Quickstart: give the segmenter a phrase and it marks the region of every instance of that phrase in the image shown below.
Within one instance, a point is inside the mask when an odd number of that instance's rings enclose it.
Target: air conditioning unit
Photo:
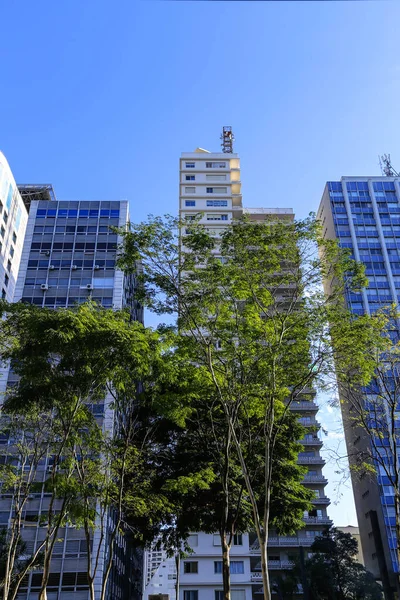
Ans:
[[[49,289],[49,288],[48,284],[44,283],[45,284],[41,284],[41,290],[45,291]]]
[[[91,284],[87,284],[86,287],[86,289],[91,290],[93,290],[93,285]]]
[[[77,265],[72,265],[71,269],[72,267],[72,270],[77,270],[78,266],[77,268]]]
[[[94,269],[97,270],[101,269],[100,268],[100,266],[98,265],[94,265]]]
[[[55,266],[54,265],[50,265],[49,268],[49,270],[54,270],[55,268]]]

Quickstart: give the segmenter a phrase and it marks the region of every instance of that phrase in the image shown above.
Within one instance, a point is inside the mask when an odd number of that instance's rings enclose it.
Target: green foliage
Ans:
[[[16,559],[13,566],[13,571],[11,575],[11,589],[15,588],[16,578],[29,564],[28,572],[32,570],[40,568],[42,564],[42,556],[40,555],[34,560],[27,554],[26,543],[19,536],[16,545]],[[4,581],[7,569],[7,559],[10,545],[7,534],[6,528],[2,527],[0,530],[0,598],[3,599]]]
[[[294,402],[310,399],[315,388],[331,386],[335,373],[334,364],[351,365],[367,381],[373,365],[362,354],[366,343],[373,347],[378,322],[354,318],[343,304],[344,291],[359,290],[366,282],[363,267],[352,260],[349,253],[322,239],[320,225],[312,218],[297,222],[282,220],[255,222],[244,219],[224,228],[218,236],[212,235],[198,221],[182,223],[170,217],[164,219],[150,217],[146,223],[131,226],[130,231],[120,231],[124,241],[119,260],[119,266],[129,272],[141,260],[138,299],[157,314],[176,313],[178,334],[173,356],[179,356],[186,377],[192,369],[192,376],[184,385],[189,396],[187,403],[179,399],[179,377],[173,398],[176,415],[180,413],[189,439],[195,440],[195,448],[203,448],[192,429],[202,422],[206,424],[202,435],[207,446],[201,453],[203,469],[211,466],[216,476],[211,486],[212,498],[199,496],[205,507],[202,528],[215,527],[220,514],[220,531],[239,526],[241,515],[246,516],[248,527],[251,522],[263,547],[262,562],[266,566],[265,542],[271,522],[281,532],[291,532],[301,527],[303,511],[310,507],[311,496],[300,483],[304,472],[296,463],[303,432],[298,429],[290,408]],[[331,282],[327,295],[322,292],[322,281],[327,276]],[[334,351],[331,345],[332,335],[339,341]],[[268,598],[268,584],[264,580],[264,592]],[[194,472],[188,459],[189,474]]]
[[[372,575],[360,564],[356,562],[354,558],[357,553],[357,542],[350,534],[341,532],[335,528],[323,532],[323,535],[315,540],[311,548],[313,555],[305,562],[305,569],[310,591],[310,600],[382,600],[382,589],[375,581]]]

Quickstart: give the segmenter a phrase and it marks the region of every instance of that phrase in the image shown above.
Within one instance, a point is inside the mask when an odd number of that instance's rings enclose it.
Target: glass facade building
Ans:
[[[18,275],[13,300],[54,309],[73,306],[91,299],[108,308],[129,308],[133,320],[142,320],[142,311],[133,298],[135,281],[133,276],[126,276],[116,268],[117,245],[122,241],[112,227],[125,227],[129,220],[128,201],[57,201],[51,186],[28,186],[20,186],[20,195],[24,202],[28,216]],[[84,530],[67,526],[61,528],[54,549],[47,595],[48,600],[89,600],[89,589],[86,574],[87,548]],[[116,543],[113,566],[108,585],[107,599],[131,599],[140,597],[142,557],[129,543],[129,535],[119,536]],[[40,514],[45,514],[50,500],[43,487],[41,492],[31,493],[24,509],[23,537],[28,554],[33,552],[41,536]],[[104,403],[92,405],[97,421],[106,430],[113,426],[113,411],[111,407],[111,396],[106,396]],[[37,597],[41,581],[41,571],[35,571],[27,575],[17,600]],[[94,584],[96,597],[100,597],[100,591],[107,558],[107,549],[100,550],[101,559]],[[10,499],[0,498],[0,526],[6,526],[10,517]],[[16,377],[10,370],[0,382],[4,392],[7,384],[12,385]],[[51,465],[51,457],[46,457],[39,468],[45,474]],[[93,539],[94,556],[97,547],[104,543],[95,531]],[[0,442],[4,446],[9,442],[3,437]]]
[[[350,249],[352,257],[364,263],[369,283],[367,288],[358,294],[348,293],[345,302],[353,312],[359,315],[372,313],[386,305],[400,301],[400,177],[344,177],[339,181],[327,182],[317,216],[322,224],[324,238],[337,239],[341,247]],[[385,476],[381,466],[376,465],[376,476],[370,476],[362,480],[357,476],[353,476],[353,488],[366,567],[383,581],[395,588],[395,574],[399,572],[396,554],[397,541],[395,529],[394,490]],[[346,425],[345,407],[343,412],[347,450],[358,448],[353,427]],[[373,389],[364,389],[365,402]],[[392,336],[398,336],[395,328]]]

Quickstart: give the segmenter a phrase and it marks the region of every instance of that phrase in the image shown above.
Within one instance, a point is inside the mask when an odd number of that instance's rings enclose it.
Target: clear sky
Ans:
[[[400,3],[388,1],[235,2],[143,0],[67,0],[24,0],[1,3],[0,149],[5,153],[18,183],[52,182],[58,199],[130,199],[132,220],[142,220],[149,214],[176,213],[178,198],[178,158],[181,151],[192,151],[199,146],[218,152],[221,126],[232,125],[236,136],[235,150],[241,154],[243,200],[246,206],[293,207],[300,218],[317,209],[325,182],[346,175],[379,175],[378,154],[391,153],[394,166],[400,170],[400,40],[399,35]],[[351,491],[343,487],[344,494],[338,505],[329,510],[337,524],[356,523]],[[330,428],[329,444],[340,442],[336,413],[324,408],[319,419]],[[339,479],[332,464],[327,471],[332,480]],[[337,496],[332,484],[328,491],[332,498]]]

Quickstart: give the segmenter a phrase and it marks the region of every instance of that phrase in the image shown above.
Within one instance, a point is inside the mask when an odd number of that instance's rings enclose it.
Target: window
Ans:
[[[239,546],[243,545],[242,534],[235,534],[233,540],[233,545],[235,546]]]
[[[183,595],[183,600],[198,600],[198,590],[184,590]]]
[[[10,253],[11,259],[14,255],[14,248],[12,245],[10,248]]]
[[[227,176],[225,175],[219,175],[214,174],[210,175],[206,175],[206,180],[209,181],[226,181]]]
[[[9,277],[6,273],[5,275],[4,278],[4,283],[5,287],[7,287],[9,282]]]
[[[4,238],[5,233],[5,229],[3,225],[2,225],[0,229],[1,238],[2,237]]]
[[[186,200],[185,202],[185,206],[188,207],[194,207],[196,205],[196,201],[194,200]]]
[[[221,574],[222,572],[222,565],[223,565],[222,561],[214,561],[214,573],[217,574]]]
[[[3,287],[2,292],[1,296],[3,300],[4,299],[6,298],[6,291]]]
[[[186,181],[195,181],[195,175],[186,175],[185,178]]]
[[[15,244],[17,240],[17,236],[15,232],[13,232],[12,239],[14,244]]]
[[[214,600],[224,600],[224,594],[223,590],[215,590],[214,593]]]
[[[228,205],[228,201],[226,200],[207,200],[206,203],[207,207],[227,207]]]
[[[227,188],[225,187],[207,187],[206,190],[207,193],[213,193],[222,194],[226,194],[227,192]]]
[[[188,536],[187,541],[188,544],[191,548],[199,546],[198,545],[198,534],[192,534]]]
[[[244,562],[242,561],[231,561],[230,566],[230,573],[233,574],[244,574]]]
[[[10,273],[11,267],[11,262],[12,261],[8,260],[7,265],[7,269]]]
[[[239,589],[235,590],[231,590],[231,600],[245,600],[245,590],[243,589]]]
[[[186,162],[185,165],[186,168],[195,168],[195,163],[193,162]]]
[[[220,214],[216,213],[214,214],[207,214],[206,217],[207,221],[227,221],[228,219],[228,215],[226,214]]]
[[[206,168],[226,168],[226,162],[206,162]]]
[[[213,545],[216,546],[221,546],[221,539],[219,534],[214,534],[213,537]]]
[[[185,187],[185,193],[192,194],[194,194],[196,190],[197,189],[193,186],[194,187]]]
[[[196,561],[185,561],[184,564],[184,573],[198,573],[198,562]]]

